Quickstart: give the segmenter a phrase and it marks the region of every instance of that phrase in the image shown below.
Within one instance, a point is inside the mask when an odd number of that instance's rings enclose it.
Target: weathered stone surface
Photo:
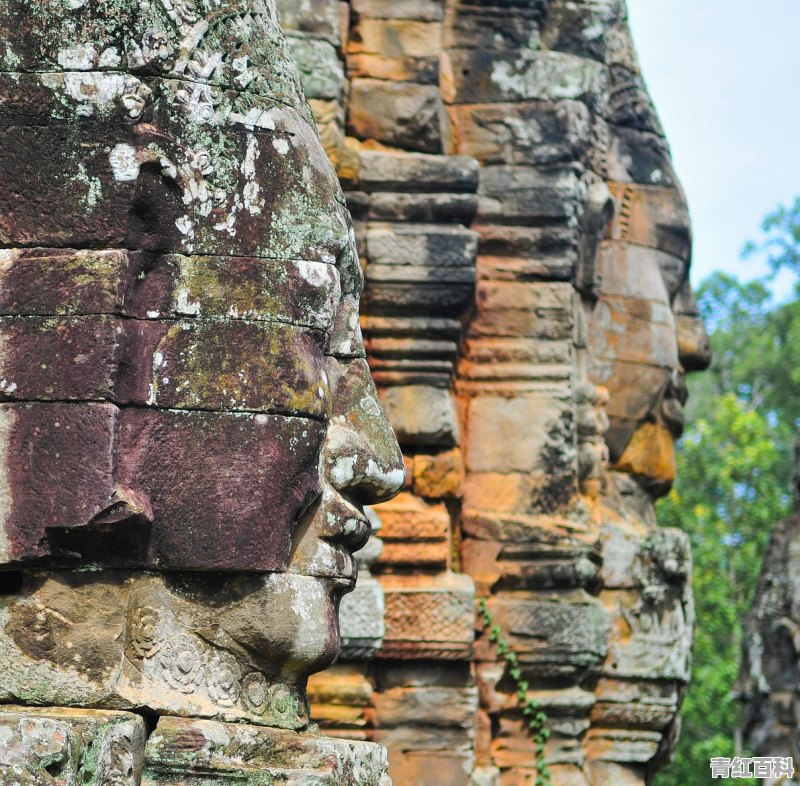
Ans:
[[[565,594],[561,598],[533,601],[493,600],[491,606],[499,623],[507,634],[513,648],[526,668],[538,674],[566,675],[583,672],[598,665],[606,654],[609,629],[609,618],[594,599],[577,593],[571,597]],[[481,647],[489,649],[484,638]]]
[[[354,663],[314,690],[319,716],[331,733],[383,740],[398,783],[516,786],[536,780],[535,754],[507,676],[482,634],[473,652],[475,588],[487,597],[527,674],[549,688],[530,692],[546,710],[551,736],[545,751],[556,786],[648,784],[674,740],[674,718],[686,678],[692,616],[686,539],[656,528],[653,503],[675,476],[673,444],[682,424],[683,374],[708,364],[708,347],[687,284],[690,233],[686,207],[633,51],[622,4],[610,1],[446,4],[424,0],[282,3],[300,73],[293,68],[268,8],[233,5],[204,30],[186,4],[80,11],[76,26],[58,9],[29,21],[18,0],[0,9],[2,113],[8,130],[1,158],[0,241],[39,250],[2,252],[0,305],[8,434],[19,452],[23,421],[35,408],[52,433],[62,408],[103,414],[84,453],[67,440],[63,448],[83,480],[54,509],[47,482],[70,483],[52,470],[28,509],[81,525],[44,528],[18,511],[19,483],[0,493],[17,528],[5,549],[24,547],[25,559],[137,553],[146,567],[201,567],[209,576],[190,579],[101,574],[95,582],[44,576],[5,603],[4,700],[56,700],[134,707],[212,720],[163,719],[152,738],[144,783],[170,784],[188,776],[257,782],[277,764],[256,758],[251,744],[289,752],[280,764],[289,783],[380,783],[382,771],[327,742],[321,747],[219,720],[303,727],[305,673],[330,661],[338,646],[334,609],[357,572],[351,550],[367,540],[366,502],[384,498],[401,484],[396,444],[385,434],[379,398],[401,435],[410,474],[404,496],[383,513],[386,547],[374,567],[387,602],[366,574],[347,633],[351,657],[372,657],[384,622],[387,634],[376,664]],[[326,150],[350,190],[361,259],[298,86],[302,74]],[[60,641],[81,645],[96,628],[108,629],[82,667]],[[366,271],[365,351],[357,322],[361,262]],[[140,651],[167,632],[181,645],[146,658]],[[43,467],[63,443],[50,435],[32,461]],[[86,606],[85,623],[62,633],[60,617],[73,620],[78,596]],[[100,347],[84,374],[73,345]],[[241,571],[289,571],[259,580]],[[24,37],[8,27],[11,18],[23,18]],[[38,270],[47,284],[31,297]],[[370,388],[365,354],[380,388]]]
[[[430,504],[407,492],[403,492],[390,502],[380,506],[384,547],[377,565],[402,567],[415,566],[439,571],[447,567],[449,560],[450,517],[443,504]]]
[[[368,673],[371,669],[366,661],[358,662],[341,662],[333,665],[330,669],[314,675],[310,678],[308,688],[312,716],[326,734],[353,739],[368,739],[373,725],[374,713],[371,700],[374,692],[374,685]]]
[[[112,527],[115,514],[120,514],[125,529],[147,526],[147,510],[119,487],[116,475],[116,437],[119,427],[119,411],[114,405],[101,403],[74,404],[0,404],[0,428],[4,482],[0,503],[2,521],[0,558],[5,565],[48,556],[53,553],[55,544],[48,544],[47,533],[64,524],[76,529],[96,522],[101,526],[107,516]],[[62,553],[62,559],[75,560]]]
[[[121,712],[5,706],[0,711],[0,775],[5,783],[32,786],[51,784],[66,786],[76,783],[113,783],[122,786],[138,786],[142,773],[146,733],[145,721],[140,716]]]
[[[444,110],[438,88],[430,85],[410,83],[400,83],[368,78],[358,78],[351,81],[350,111],[348,118],[348,131],[355,136],[365,139],[372,139],[388,145],[399,146],[423,153],[443,153],[443,137]]]
[[[281,24],[284,30],[301,32],[307,35],[326,40],[337,46],[341,44],[340,25],[340,11],[337,3],[329,0],[299,0],[291,2],[285,2],[281,1],[275,4],[280,12]]]
[[[800,641],[798,637],[797,580],[798,538],[800,519],[795,513],[774,527],[766,550],[753,604],[747,619],[742,650],[742,661],[735,689],[737,697],[744,703],[745,731],[755,756],[792,756],[797,774],[800,761],[800,743],[797,732],[797,703],[795,697],[799,680],[796,655]],[[795,495],[797,499],[797,472],[795,468]]]
[[[365,150],[360,153],[359,166],[359,187],[369,192],[376,191],[410,191],[416,195],[428,192],[473,192],[478,189],[479,175],[477,163],[471,156],[439,156],[409,153],[399,154]],[[413,228],[406,227],[397,227],[403,234],[413,234]]]
[[[382,402],[393,424],[401,444],[449,447],[457,443],[459,431],[454,404],[451,396],[446,390],[418,385],[410,385],[386,388],[382,396]]]
[[[289,42],[295,54],[296,61],[300,64],[301,79],[305,93],[309,99],[336,101],[341,103],[345,85],[345,79],[342,65],[337,55],[336,49],[329,42],[306,38],[294,38],[290,37]]]
[[[386,597],[386,632],[379,658],[464,660],[470,658],[474,633],[474,584],[468,576],[454,573],[443,573],[432,576],[408,576],[385,574],[380,578]],[[425,619],[425,628],[420,628],[419,619]]]
[[[464,475],[463,460],[459,449],[449,451],[445,451],[431,456],[421,454],[415,455],[413,471],[413,484],[414,492],[420,496],[431,499],[460,497]]]
[[[257,786],[272,781],[298,786],[392,786],[387,773],[386,751],[382,746],[371,743],[344,741],[310,734],[207,721],[172,718],[162,718],[148,741],[142,786],[178,786],[190,778],[207,778],[209,772],[216,781],[232,780],[251,786]]]
[[[652,499],[666,490],[674,475],[673,444],[681,425],[682,373],[708,365],[708,346],[686,283],[690,231],[685,204],[636,61],[621,2],[444,3],[353,0],[346,59],[352,95],[344,101],[355,156],[339,172],[349,185],[367,283],[363,320],[369,360],[390,419],[399,431],[411,476],[406,492],[384,514],[386,548],[375,568],[387,593],[387,614],[400,596],[404,618],[419,620],[438,613],[413,593],[454,561],[474,579],[536,680],[558,680],[558,688],[535,696],[546,705],[551,736],[546,752],[556,786],[648,783],[674,741],[674,720],[686,672],[692,615],[686,545],[680,536],[656,529]],[[372,734],[388,743],[395,776],[409,783],[531,784],[536,778],[535,757],[506,677],[483,637],[475,650],[482,704],[475,716],[475,739],[465,739],[446,726],[430,727],[439,714],[424,692],[437,650],[425,634],[385,644],[378,663],[395,650],[415,678],[391,683],[379,674],[372,702],[402,717],[403,702],[418,702],[420,724],[379,713]],[[463,453],[464,475],[449,459]],[[478,171],[477,203],[469,173]],[[593,693],[577,688],[588,675]],[[465,276],[473,264],[476,286]]]
[[[382,522],[376,513],[370,508],[364,509],[371,526],[371,534],[365,546],[357,552],[358,576],[355,590],[343,597],[339,608],[340,630],[342,641],[342,650],[341,657],[348,660],[357,659],[367,660],[373,658],[381,648],[385,632],[384,613],[385,607],[383,589],[371,573],[370,569],[383,552],[384,542],[376,535],[382,527]]]
[[[0,701],[44,706],[0,711],[0,779],[27,784],[176,784],[191,781],[389,786],[384,748],[294,733],[309,726],[306,679],[335,660],[341,645],[337,614],[342,596],[353,588],[359,567],[354,554],[369,538],[370,520],[363,506],[390,498],[403,484],[403,463],[366,365],[357,315],[363,275],[343,194],[313,121],[272,0],[127,4],[83,3],[37,10],[18,0],[0,0],[0,123],[5,130],[0,157],[0,487],[0,569],[6,572],[0,607]],[[333,158],[344,157],[344,7],[322,0],[289,9],[305,66],[302,75]],[[382,593],[374,579],[360,588],[373,605],[364,626],[346,631],[351,648],[376,650],[382,634]],[[145,755],[145,724],[138,711],[155,720]]]

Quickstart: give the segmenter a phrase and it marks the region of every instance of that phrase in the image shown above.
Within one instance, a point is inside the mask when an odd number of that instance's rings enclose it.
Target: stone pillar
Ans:
[[[708,345],[688,286],[689,222],[666,143],[639,74],[623,3],[557,0],[520,4],[431,0],[394,3],[360,0],[339,4],[338,59],[309,55],[328,34],[315,29],[321,19],[331,32],[335,4],[319,0],[312,15],[289,10],[302,43],[296,47],[309,86],[334,74],[344,111],[316,114],[336,132],[332,154],[354,213],[368,285],[362,313],[370,365],[406,455],[407,481],[404,492],[381,509],[386,546],[374,569],[386,591],[386,638],[373,668],[361,671],[370,690],[359,693],[366,733],[385,740],[405,780],[425,779],[450,752],[466,752],[462,767],[446,770],[460,784],[474,757],[473,786],[532,783],[536,775],[534,756],[510,680],[481,631],[471,659],[481,702],[468,736],[466,715],[448,718],[419,699],[434,686],[453,688],[460,677],[424,659],[466,650],[429,630],[460,614],[436,585],[455,568],[471,577],[520,658],[530,694],[546,711],[551,734],[546,753],[556,785],[644,784],[670,754],[679,699],[686,680],[692,615],[687,542],[680,532],[658,530],[652,505],[674,476],[673,443],[682,423],[683,375],[708,364]],[[475,295],[465,292],[470,256],[475,260]],[[440,743],[426,735],[438,722]]]
[[[463,470],[457,409],[453,395],[453,374],[461,333],[461,315],[473,299],[476,235],[467,228],[476,210],[477,166],[470,158],[444,155],[448,128],[439,89],[442,7],[440,3],[398,4],[361,2],[340,5],[346,33],[338,42],[348,79],[343,123],[348,137],[333,152],[355,222],[367,281],[362,319],[370,364],[387,414],[400,437],[406,460],[407,486],[393,504],[379,508],[384,548],[373,569],[385,593],[385,637],[374,664],[342,664],[341,700],[346,706],[348,691],[363,674],[358,696],[370,695],[368,705],[339,712],[375,728],[371,735],[389,746],[392,771],[400,782],[467,784],[473,764],[472,743],[476,694],[470,664],[474,624],[474,584],[454,566],[454,520],[460,501]],[[285,9],[299,42],[294,48],[304,74],[313,72],[311,50],[317,51],[324,34],[290,8]],[[333,684],[328,682],[318,695],[327,697],[318,710],[333,722]],[[326,19],[333,11],[330,3],[316,15]],[[319,76],[305,80],[311,93]],[[342,73],[341,66],[330,66],[328,73]]]

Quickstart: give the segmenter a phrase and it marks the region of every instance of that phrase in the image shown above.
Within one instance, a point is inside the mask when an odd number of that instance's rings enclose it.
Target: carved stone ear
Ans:
[[[109,564],[109,555],[120,555],[119,564],[144,563],[147,557],[154,518],[151,502],[145,493],[131,489],[123,485],[116,485],[107,506],[86,523],[75,527],[47,528],[47,540],[54,555],[80,554],[82,561]]]
[[[149,497],[143,492],[135,490],[123,485],[117,485],[109,505],[92,519],[87,526],[94,526],[115,525],[126,522],[150,526],[154,520],[152,507]]]

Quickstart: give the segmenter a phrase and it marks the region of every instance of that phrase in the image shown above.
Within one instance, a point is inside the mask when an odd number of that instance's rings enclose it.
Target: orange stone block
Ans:
[[[414,492],[420,496],[428,498],[454,498],[461,495],[464,472],[463,462],[460,450],[456,449],[433,455],[418,455],[414,457],[413,476]]]

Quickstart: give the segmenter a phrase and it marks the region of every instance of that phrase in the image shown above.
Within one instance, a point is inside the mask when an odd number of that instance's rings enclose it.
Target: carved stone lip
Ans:
[[[341,579],[351,590],[358,572],[358,566],[353,553],[365,545],[371,531],[371,526],[362,508],[337,491],[330,484],[325,484],[322,495],[312,504],[299,524],[295,536],[297,542],[290,566],[292,572],[324,579]]]

